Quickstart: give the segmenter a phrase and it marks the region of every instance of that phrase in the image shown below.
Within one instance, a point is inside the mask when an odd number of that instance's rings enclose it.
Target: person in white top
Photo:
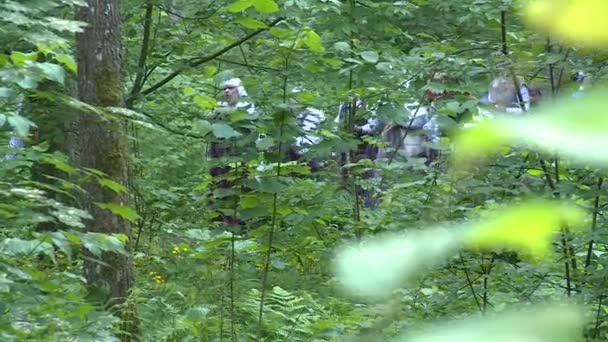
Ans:
[[[480,101],[482,106],[478,108],[478,115],[473,118],[473,122],[465,123],[464,128],[472,127],[486,119],[491,119],[498,115],[510,114],[513,115],[523,115],[530,110],[532,101],[531,90],[529,86],[520,78],[517,79],[517,86],[519,89],[519,97],[514,83],[511,78],[497,77],[490,82],[488,90],[482,97]]]
[[[248,95],[244,87],[241,82],[241,78],[233,78],[228,80],[224,84],[224,97],[225,101],[221,101],[218,106],[225,107],[231,107],[240,109],[244,109],[250,114],[255,114],[255,106],[251,103],[241,101],[243,97],[247,97]]]
[[[239,78],[233,78],[228,80],[224,84],[224,100],[218,103],[218,107],[239,110],[244,110],[251,115],[255,114],[255,106],[251,103],[242,100],[248,95]],[[213,198],[211,201],[211,207],[217,211],[218,215],[215,221],[221,221],[228,225],[237,225],[242,223],[240,219],[225,214],[225,209],[230,208],[235,206],[239,196],[227,196],[222,198]],[[210,143],[209,150],[209,156],[215,159],[225,157],[237,153],[240,148],[236,147],[234,139],[218,139]],[[212,189],[229,189],[238,185],[233,180],[221,179],[233,170],[232,166],[225,164],[211,167],[210,172],[211,177],[214,178]],[[218,108],[215,112],[214,118],[221,121],[223,118],[221,114],[222,111]]]

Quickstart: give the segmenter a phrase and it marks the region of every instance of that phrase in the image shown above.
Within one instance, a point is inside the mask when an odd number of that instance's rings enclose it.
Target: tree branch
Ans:
[[[147,95],[157,90],[179,75],[188,68],[195,67],[212,60],[218,57],[249,40],[261,33],[275,26],[286,18],[281,17],[268,24],[266,28],[259,29],[229,45],[209,55],[190,59],[186,64],[179,67],[160,81],[141,92],[141,95]]]
[[[143,39],[140,53],[139,58],[137,72],[133,87],[128,98],[126,102],[126,107],[131,109],[134,101],[135,95],[142,89],[144,82],[146,74],[146,63],[150,39],[151,26],[153,10],[153,2],[150,0],[148,0],[146,4],[146,9],[144,23]]]
[[[168,14],[173,15],[181,19],[186,20],[205,20],[210,18],[219,12],[219,8],[210,12],[210,13],[205,16],[199,17],[187,17],[180,14],[168,8],[166,8],[162,6],[156,6],[160,9],[164,11]],[[213,2],[205,7],[209,7],[207,8],[213,7],[213,6],[216,2],[217,1],[213,1]]]

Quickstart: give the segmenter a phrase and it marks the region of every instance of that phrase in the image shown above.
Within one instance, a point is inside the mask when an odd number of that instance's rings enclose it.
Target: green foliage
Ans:
[[[145,341],[427,341],[460,340],[549,341],[604,340],[607,336],[605,294],[606,260],[604,100],[600,89],[574,99],[552,99],[552,93],[564,98],[576,87],[567,80],[572,72],[583,68],[602,81],[605,52],[568,47],[523,27],[520,2],[490,0],[453,2],[439,0],[389,1],[238,0],[234,1],[123,1],[124,72],[129,108],[93,108],[70,97],[76,64],[72,36],[84,26],[69,19],[82,1],[3,1],[2,52],[0,56],[0,125],[25,139],[29,147],[17,150],[0,147],[0,155],[15,151],[19,157],[0,163],[0,337],[4,340],[81,340],[112,341],[123,323],[93,299],[83,277],[82,261],[108,252],[129,254],[138,270],[133,296]],[[360,98],[375,106],[382,119],[406,123],[404,105],[419,102],[426,90],[460,93],[434,102],[441,121],[450,125],[440,145],[444,156],[431,166],[416,158],[386,160],[350,159],[359,141],[347,127],[333,125],[338,104]],[[131,155],[130,184],[122,185],[96,170],[77,168],[69,146],[61,150],[45,133],[36,144],[34,132],[51,128],[62,140],[71,130],[49,124],[72,120],[66,108],[89,112],[105,120],[128,120]],[[481,95],[492,78],[513,72],[544,90],[545,104],[535,107],[528,117],[496,118],[464,131],[461,126],[479,113]],[[132,225],[132,236],[86,233],[89,215],[81,203],[83,182],[97,182],[106,191],[130,195],[132,203],[96,203]],[[312,171],[305,161],[284,162],[286,149],[301,132],[294,117],[307,107],[321,108],[328,116],[319,133],[325,139],[306,154],[327,164],[321,171]],[[256,115],[219,108],[223,80],[239,76],[256,108]],[[233,186],[217,190],[210,169],[227,164],[233,169],[221,178]],[[358,188],[380,195],[377,208],[365,208]],[[500,17],[505,9],[508,55],[502,55]],[[208,157],[211,143],[231,148],[220,158]],[[228,226],[219,221],[218,214],[238,217],[243,224]],[[28,107],[23,116],[14,115],[18,97],[24,98]],[[371,116],[370,110],[356,110],[352,122]],[[448,75],[446,84],[429,79],[437,72]],[[578,304],[544,305],[571,297]],[[104,79],[104,86],[115,87],[115,80]],[[374,138],[365,138],[368,143],[382,145]],[[560,25],[548,29],[565,33]],[[372,171],[380,178],[365,178]]]

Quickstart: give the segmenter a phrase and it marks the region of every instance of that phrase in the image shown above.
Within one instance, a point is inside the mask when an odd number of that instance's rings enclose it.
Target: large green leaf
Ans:
[[[121,217],[131,222],[134,222],[141,217],[131,208],[117,203],[102,203],[96,202],[95,204],[100,208],[109,210],[116,215]]]
[[[264,22],[250,18],[244,17],[246,18],[239,18],[238,21],[240,24],[247,28],[253,29],[266,28],[267,26]]]
[[[279,8],[277,4],[274,0],[251,0],[254,7],[258,12],[263,13],[271,13],[275,12],[279,10]]]
[[[361,53],[361,56],[366,62],[375,64],[376,63],[378,62],[379,57],[376,51],[365,51]]]
[[[226,6],[226,11],[236,13],[234,12],[239,12],[244,10],[252,6],[253,4],[253,0],[239,0],[234,3],[227,7]]]
[[[233,137],[237,137],[242,135],[242,134],[233,129],[230,125],[222,123],[215,123],[213,124],[212,125],[212,131],[215,137],[219,138],[228,139]]]
[[[513,342],[517,341],[538,342],[584,342],[581,332],[585,322],[582,308],[571,304],[553,305],[544,305],[533,308],[520,307],[504,312],[481,318],[473,317],[463,321],[449,322],[434,322],[431,327],[428,323],[422,332],[412,332],[397,340],[405,342],[485,342],[489,341],[500,342]]]
[[[478,222],[451,227],[428,228],[418,231],[409,231],[404,234],[375,238],[362,242],[357,245],[347,245],[341,249],[337,261],[337,272],[345,287],[352,293],[364,296],[385,297],[398,287],[411,285],[414,278],[429,268],[442,262],[459,248],[465,248],[489,250],[506,248],[519,251],[524,256],[529,256],[537,260],[545,257],[550,253],[550,249],[555,233],[565,226],[580,228],[584,221],[584,213],[576,207],[557,203],[541,201],[530,201],[495,212],[488,213],[485,219]]]
[[[37,63],[36,66],[41,69],[44,74],[46,78],[57,82],[63,85],[65,78],[65,71],[60,65],[51,63]]]

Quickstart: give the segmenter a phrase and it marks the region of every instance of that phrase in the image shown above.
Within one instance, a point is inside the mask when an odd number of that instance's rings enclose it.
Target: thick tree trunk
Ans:
[[[120,4],[120,0],[87,0],[88,6],[79,10],[78,19],[89,24],[83,33],[77,35],[78,61],[78,89],[80,99],[89,104],[104,107],[112,106],[117,107],[123,106],[123,85],[121,76],[122,54]],[[92,168],[104,172],[113,180],[127,186],[127,166],[128,149],[125,123],[117,120],[104,120],[91,113],[81,113],[79,120],[79,160],[82,167]],[[93,256],[85,262],[85,276],[93,291],[105,290],[110,304],[115,305],[124,304],[133,285],[134,278],[132,261],[128,256],[106,253],[98,263]],[[127,196],[103,188],[91,181],[87,186],[87,208],[94,218],[88,229],[93,232],[125,234],[130,237],[130,227],[128,222],[103,209],[96,206],[95,202],[126,204]],[[121,311],[124,320],[132,316],[134,308],[127,308],[123,306]],[[136,325],[129,321],[128,327],[123,327],[129,333],[137,332]]]

